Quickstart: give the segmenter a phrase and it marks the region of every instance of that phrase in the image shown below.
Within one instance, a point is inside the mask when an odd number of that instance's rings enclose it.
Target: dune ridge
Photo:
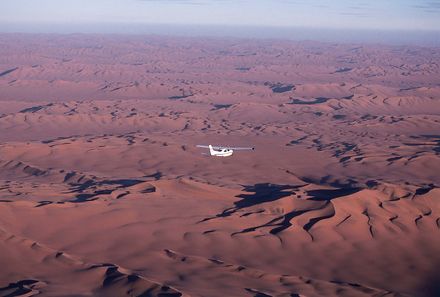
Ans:
[[[0,263],[0,296],[279,296],[404,296],[429,297],[439,295],[440,196],[440,98],[439,51],[430,47],[342,44],[304,42],[140,36],[0,34]],[[256,147],[254,152],[235,152],[231,158],[211,158],[196,144]]]

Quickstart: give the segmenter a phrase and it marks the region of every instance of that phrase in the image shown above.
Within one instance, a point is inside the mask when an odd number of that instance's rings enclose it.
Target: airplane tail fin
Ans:
[[[207,146],[209,147],[210,152],[211,156],[215,155],[215,152],[212,146],[212,145]]]

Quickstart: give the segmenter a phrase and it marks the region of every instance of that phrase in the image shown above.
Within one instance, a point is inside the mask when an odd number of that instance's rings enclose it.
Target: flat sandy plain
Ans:
[[[202,38],[169,38],[154,36],[72,35],[32,35],[2,34],[0,44],[0,296],[361,296],[440,296],[440,49],[425,47]],[[196,144],[255,146],[255,152],[238,152],[229,158],[209,158]]]

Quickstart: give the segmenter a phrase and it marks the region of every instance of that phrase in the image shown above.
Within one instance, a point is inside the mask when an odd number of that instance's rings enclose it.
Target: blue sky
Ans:
[[[286,0],[0,0],[0,24],[21,24],[22,26],[36,24],[58,24],[71,25],[91,23],[166,24],[178,24],[249,25],[340,29],[419,30],[440,30],[440,0]]]

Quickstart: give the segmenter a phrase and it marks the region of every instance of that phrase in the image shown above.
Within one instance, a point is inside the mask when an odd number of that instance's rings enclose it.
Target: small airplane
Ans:
[[[228,157],[232,155],[234,151],[239,150],[255,150],[255,148],[251,147],[229,147],[221,146],[203,145],[198,145],[195,147],[204,148],[209,148],[210,154],[211,156],[224,157]]]

